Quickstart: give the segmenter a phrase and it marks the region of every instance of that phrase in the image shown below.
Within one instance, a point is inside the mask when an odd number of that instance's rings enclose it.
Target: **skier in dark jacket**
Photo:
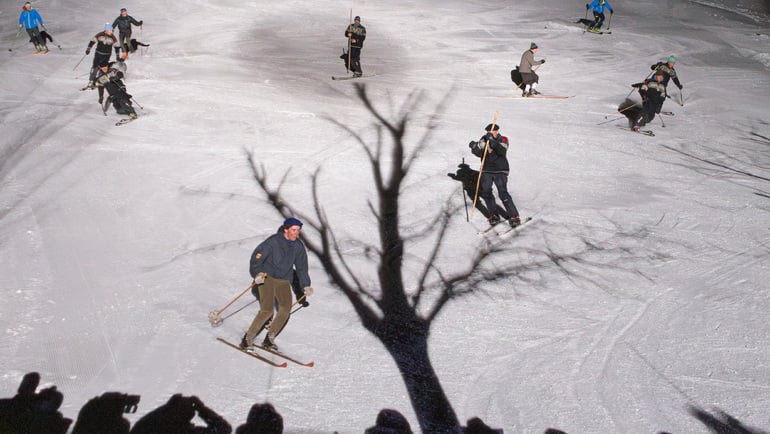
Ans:
[[[104,27],[104,31],[97,33],[89,43],[85,53],[90,54],[92,46],[96,45],[92,66],[89,76],[89,81],[88,88],[92,89],[96,88],[96,75],[101,65],[108,63],[112,53],[112,49],[114,49],[117,57],[119,50],[117,43],[117,39],[113,33],[113,28],[108,22]]]
[[[354,23],[349,25],[344,34],[349,41],[349,55],[343,54],[348,69],[353,72],[355,77],[360,77],[362,74],[362,69],[360,63],[361,50],[366,36],[366,28],[360,24],[361,20],[359,16],[355,16]],[[350,64],[348,64],[348,55],[350,59]]]
[[[104,89],[109,94],[107,102],[111,102],[117,113],[120,114],[128,115],[130,119],[135,119],[138,117],[132,106],[131,101],[132,96],[126,92],[126,87],[122,80],[124,76],[123,72],[113,67],[111,62],[104,62],[99,68],[96,79],[99,93],[99,104],[104,103]]]
[[[481,176],[479,190],[479,195],[484,201],[490,216],[488,220],[491,226],[499,223],[505,218],[513,228],[521,224],[519,213],[507,188],[509,165],[506,155],[509,147],[508,138],[499,134],[499,125],[489,124],[486,128],[487,133],[477,141],[472,141],[468,144],[473,154],[482,159]],[[497,189],[498,195],[503,204],[503,208],[497,204],[493,193],[493,184]]]
[[[663,83],[664,75],[662,71],[656,71],[652,77],[641,83],[632,86],[639,87],[639,93],[642,98],[643,104],[642,112],[637,118],[632,128],[633,130],[638,131],[643,126],[651,121],[655,118],[656,114],[660,112],[662,105],[666,97],[666,88]]]
[[[254,339],[270,320],[267,333],[261,345],[263,347],[275,349],[275,339],[282,330],[289,318],[292,304],[292,281],[296,272],[297,288],[302,288],[302,292],[297,294],[298,299],[312,293],[311,283],[308,271],[307,253],[304,245],[298,237],[303,223],[295,218],[291,217],[286,219],[278,231],[258,245],[252,254],[250,262],[250,273],[258,287],[259,292],[260,310],[242,339],[240,346],[244,350],[252,345]],[[274,304],[277,299],[278,311],[273,320]]]
[[[49,50],[45,41],[45,38],[40,35],[40,28],[44,29],[43,20],[39,13],[33,9],[30,2],[26,2],[23,6],[19,19],[19,28],[25,28],[30,38],[30,39],[38,53],[47,53]]]
[[[119,32],[118,42],[119,41],[118,46],[123,49],[123,54],[119,56],[122,59],[126,59],[130,50],[129,44],[131,40],[132,28],[132,24],[140,27],[143,25],[143,21],[138,21],[128,14],[126,8],[122,8],[119,15],[112,24],[113,29],[117,28]]]

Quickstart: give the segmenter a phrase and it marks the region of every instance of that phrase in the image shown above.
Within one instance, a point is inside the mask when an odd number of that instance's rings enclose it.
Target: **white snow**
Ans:
[[[508,433],[536,433],[553,426],[571,433],[707,432],[686,410],[687,404],[721,409],[750,425],[770,428],[770,262],[768,258],[770,193],[770,48],[767,15],[758,5],[721,1],[615,2],[610,35],[585,34],[574,21],[584,16],[583,4],[553,0],[392,2],[364,1],[351,5],[369,31],[362,58],[368,89],[382,111],[396,115],[410,92],[425,92],[419,109],[411,113],[413,143],[439,100],[449,93],[449,105],[404,190],[403,225],[423,226],[449,195],[461,204],[460,184],[446,177],[464,159],[478,167],[467,146],[498,113],[502,133],[511,139],[509,187],[522,214],[535,216],[532,226],[510,241],[509,263],[542,261],[542,251],[581,258],[563,263],[570,275],[551,264],[514,281],[487,285],[484,292],[450,303],[432,328],[431,359],[461,422],[476,416]],[[369,168],[358,143],[328,119],[333,118],[374,139],[372,120],[354,96],[354,81],[332,82],[329,76],[346,74],[340,55],[351,4],[331,1],[258,2],[254,1],[104,2],[87,6],[68,0],[34,1],[60,49],[34,57],[24,35],[15,38],[20,2],[3,1],[0,40],[5,47],[0,68],[0,329],[0,397],[13,396],[24,373],[35,371],[65,394],[61,412],[72,419],[90,398],[111,390],[143,396],[132,422],[178,393],[196,395],[235,426],[242,424],[252,403],[270,401],[284,417],[287,433],[330,432],[359,433],[373,424],[380,408],[397,408],[419,429],[396,366],[380,343],[362,328],[348,301],[331,287],[318,261],[311,257],[312,305],[294,316],[278,340],[285,351],[316,363],[314,368],[273,369],[223,346],[214,337],[238,340],[258,311],[253,303],[215,329],[206,319],[249,285],[248,256],[281,222],[255,185],[244,153],[254,151],[276,183],[290,169],[284,192],[294,205],[311,212],[310,175],[322,166],[320,193],[340,238],[352,248],[377,239],[367,202],[373,198]],[[143,107],[138,121],[117,128],[115,111],[103,117],[94,91],[84,92],[91,55],[74,70],[90,38],[125,7],[146,25],[133,36],[151,46],[128,59],[127,89]],[[657,61],[676,54],[685,100],[673,86],[664,108],[676,114],[651,123],[655,138],[624,131],[625,119],[614,121],[617,106]],[[532,40],[540,46],[542,93],[576,96],[566,100],[499,99],[514,92],[508,75]],[[483,242],[475,233],[485,223],[478,212],[469,224],[460,213],[439,265],[460,268]],[[377,280],[372,263],[357,261],[365,281]],[[406,253],[417,256],[429,246],[421,243]],[[223,315],[254,299],[248,294]]]

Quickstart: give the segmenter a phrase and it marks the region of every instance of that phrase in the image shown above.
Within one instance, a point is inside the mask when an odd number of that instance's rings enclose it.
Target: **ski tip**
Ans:
[[[312,362],[305,363],[304,366],[309,367],[314,367],[314,361],[310,361]]]
[[[276,367],[281,368],[286,368],[288,367],[288,363],[286,362],[285,362],[275,365]]]

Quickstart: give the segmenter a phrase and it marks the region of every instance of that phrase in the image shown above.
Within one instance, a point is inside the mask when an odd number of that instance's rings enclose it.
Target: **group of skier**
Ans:
[[[143,26],[143,21],[138,21],[129,15],[126,8],[122,8],[119,15],[112,24],[107,23],[101,32],[97,33],[89,42],[85,52],[88,56],[94,49],[94,55],[87,85],[84,89],[99,89],[98,101],[100,105],[104,104],[104,89],[108,94],[107,103],[111,102],[117,113],[126,115],[132,120],[138,118],[132,104],[132,96],[127,93],[124,81],[125,67],[123,63],[128,57],[128,53],[134,51],[138,45],[149,46],[131,38],[132,30],[132,25]],[[46,39],[52,40],[45,28],[43,20],[39,12],[33,8],[30,2],[26,2],[19,17],[19,32],[24,27],[37,53],[44,54],[49,52]],[[116,26],[119,31],[120,37],[116,37],[112,32]],[[113,49],[116,56],[116,61],[112,63],[111,58]],[[103,110],[108,107],[104,105]]]
[[[111,103],[118,114],[127,115],[130,120],[136,119],[138,116],[132,104],[132,96],[127,93],[124,80],[125,72],[125,66],[124,61],[128,58],[128,54],[131,50],[131,43],[132,25],[142,26],[143,21],[138,21],[129,15],[126,8],[122,8],[119,15],[112,24],[106,23],[103,30],[95,35],[89,42],[85,52],[87,56],[94,48],[94,55],[89,75],[88,89],[99,88],[98,102],[106,113],[107,104]],[[120,38],[114,35],[115,26],[119,29]],[[110,61],[113,50],[115,54],[116,62]],[[106,88],[108,95],[105,103],[104,92]]]

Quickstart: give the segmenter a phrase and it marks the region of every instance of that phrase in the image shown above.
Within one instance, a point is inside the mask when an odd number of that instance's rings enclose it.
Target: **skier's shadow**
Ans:
[[[458,168],[455,173],[448,173],[447,175],[451,178],[462,183],[463,189],[466,193],[468,198],[472,198],[476,197],[476,188],[479,176],[479,172],[470,168],[467,164],[462,163],[457,166]],[[475,208],[486,218],[489,218],[490,214],[486,207],[481,203],[483,202],[477,199]]]

